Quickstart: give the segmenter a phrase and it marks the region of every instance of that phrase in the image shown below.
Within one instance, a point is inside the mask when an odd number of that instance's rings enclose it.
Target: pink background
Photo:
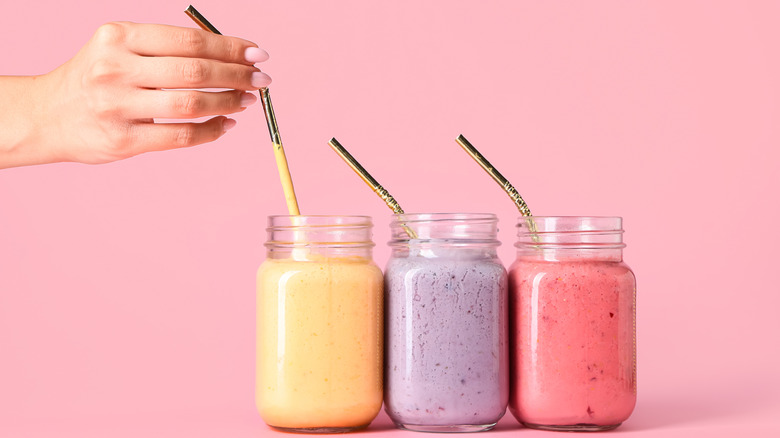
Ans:
[[[334,135],[394,194],[407,211],[495,212],[501,219],[502,258],[507,265],[513,260],[515,209],[509,199],[452,141],[462,132],[516,185],[537,215],[619,215],[625,218],[626,259],[639,277],[639,400],[635,413],[615,434],[629,436],[778,436],[780,412],[780,284],[777,279],[780,165],[780,3],[767,1],[539,2],[296,1],[292,2],[200,0],[195,4],[221,31],[254,40],[272,54],[263,69],[271,75],[274,101],[303,214],[365,214],[375,217],[376,261],[383,267],[387,257],[389,211],[325,144]],[[254,272],[264,258],[265,216],[286,211],[260,106],[237,115],[238,126],[216,143],[186,150],[151,154],[108,165],[57,164],[0,171],[0,437],[79,436],[254,437],[275,434],[262,423],[254,408]],[[72,56],[101,23],[115,19],[192,26],[183,12],[187,2],[140,0],[125,2],[2,1],[1,74],[46,73]],[[523,429],[508,415],[492,435],[553,436]],[[393,429],[383,413],[364,435],[412,436]]]

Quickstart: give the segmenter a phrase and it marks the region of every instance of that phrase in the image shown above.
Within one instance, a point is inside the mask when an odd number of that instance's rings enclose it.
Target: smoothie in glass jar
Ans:
[[[283,232],[278,230],[269,244],[269,255],[257,272],[257,360],[256,403],[262,419],[271,426],[283,430],[301,432],[345,432],[367,426],[379,412],[382,403],[383,275],[370,256],[370,219],[361,217],[299,217],[296,221],[306,220],[309,227],[317,227],[313,232],[300,224],[296,225],[297,235],[280,236]],[[306,239],[305,245],[290,243],[297,238]],[[270,229],[282,227],[277,216]],[[364,235],[351,236],[362,225]]]
[[[512,367],[510,410],[527,427],[557,430],[602,430],[614,428],[630,416],[636,401],[635,302],[635,278],[629,267],[623,262],[620,218],[550,218],[538,217],[534,219],[538,230],[535,242],[524,220],[520,222],[520,237],[518,257],[509,272],[511,309]]]
[[[386,343],[386,383],[385,404],[388,415],[401,428],[419,431],[440,432],[465,432],[491,429],[504,414],[508,400],[507,287],[506,271],[496,256],[495,226],[497,219],[492,215],[445,214],[435,215],[407,215],[393,218],[393,253],[385,273],[387,318]],[[404,226],[414,231],[417,238],[409,239]]]

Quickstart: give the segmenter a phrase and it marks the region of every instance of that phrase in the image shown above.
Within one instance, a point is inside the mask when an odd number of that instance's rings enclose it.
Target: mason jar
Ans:
[[[467,432],[491,429],[505,412],[508,400],[507,273],[497,257],[497,217],[492,214],[406,214],[394,216],[391,223],[392,253],[385,272],[386,308],[386,381],[385,404],[388,415],[398,427],[409,430],[435,432]]]
[[[635,332],[636,298],[635,275],[622,258],[622,219],[618,217],[533,217],[520,219],[518,225],[517,259],[510,268],[509,277],[510,290],[511,382],[510,410],[517,419],[529,428],[566,431],[592,431],[614,429],[629,417],[636,403],[636,341]]]
[[[284,431],[322,433],[348,432],[366,427],[381,410],[383,391],[383,274],[372,259],[371,218],[363,216],[270,216],[268,220],[267,256],[257,273],[256,402],[261,417],[270,426]]]

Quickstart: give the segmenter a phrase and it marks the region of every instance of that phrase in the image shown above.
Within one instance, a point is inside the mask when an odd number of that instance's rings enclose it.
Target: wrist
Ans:
[[[51,141],[47,126],[51,117],[47,114],[48,108],[47,96],[50,92],[52,79],[50,74],[36,76],[0,77],[0,96],[4,96],[2,108],[0,108],[0,124],[3,128],[0,132],[0,168],[4,168],[49,163],[59,161],[54,150],[55,142]]]

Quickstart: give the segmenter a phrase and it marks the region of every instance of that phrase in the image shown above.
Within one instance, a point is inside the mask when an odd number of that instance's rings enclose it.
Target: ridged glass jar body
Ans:
[[[622,258],[622,219],[617,217],[535,217],[530,220],[522,217],[518,224],[518,258],[509,270],[510,295],[511,377],[510,410],[516,418],[528,427],[548,430],[587,431],[613,429],[628,418],[636,404],[636,340],[635,336],[636,286],[634,274]]]
[[[372,259],[371,218],[358,216],[269,216],[267,256],[257,272],[257,351],[256,405],[261,416],[269,426],[285,431],[323,433],[345,432],[365,428],[381,410],[383,388],[383,275]]]
[[[407,214],[395,216],[391,225],[393,251],[385,272],[386,308],[386,411],[398,427],[411,430],[435,432],[465,432],[491,429],[505,412],[508,399],[507,282],[506,272],[496,255],[496,216],[488,214]]]

